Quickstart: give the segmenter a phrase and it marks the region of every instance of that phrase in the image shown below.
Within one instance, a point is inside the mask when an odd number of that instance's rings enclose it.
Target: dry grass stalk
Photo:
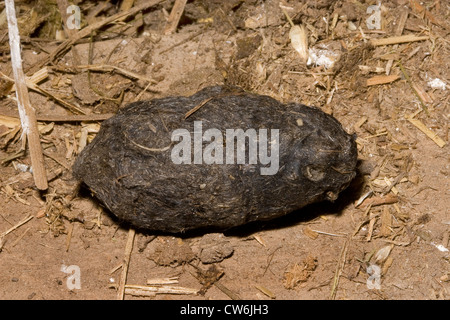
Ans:
[[[126,282],[128,271],[129,264],[133,247],[134,240],[135,234],[135,230],[132,228],[130,228],[128,234],[126,246],[125,248],[124,259],[122,267],[122,272],[119,284],[118,292],[117,297],[118,300],[123,300],[124,298],[125,292]]]
[[[108,119],[114,115],[113,113],[107,113],[105,114],[100,114],[78,115],[55,115],[37,114],[36,117],[37,121],[48,122],[79,122],[102,121]],[[19,114],[9,114],[0,113],[0,124],[5,126],[8,128],[14,128],[21,124],[19,120],[18,121]],[[41,124],[38,123],[38,128],[40,131]]]
[[[371,39],[370,42],[373,46],[379,46],[396,44],[413,42],[420,41],[428,40],[430,38],[427,36],[422,36],[408,35],[405,35],[401,36],[395,36],[386,38],[378,39]]]
[[[412,85],[413,89],[424,103],[428,104],[432,104],[433,102],[433,100],[427,92],[415,82],[412,82]]]
[[[15,247],[22,238],[27,234],[30,229],[31,231],[31,228],[27,228],[12,244],[11,247]]]
[[[147,285],[155,286],[156,285],[162,285],[177,284],[178,282],[178,277],[168,277],[166,278],[162,278],[148,279],[147,281]]]
[[[157,294],[169,294],[186,295],[197,294],[198,290],[193,288],[189,288],[176,286],[166,286],[168,285],[160,286],[154,286],[132,285],[125,285],[124,289],[124,293],[126,294],[138,296],[154,296]]]
[[[11,61],[16,87],[16,94],[18,102],[18,108],[23,132],[22,139],[27,138],[33,170],[33,176],[36,187],[41,190],[46,190],[48,186],[47,178],[38,129],[35,115],[35,111],[30,102],[25,76],[22,67],[22,61],[20,49],[20,40],[14,4],[14,0],[5,0],[8,23],[8,27],[11,57]]]
[[[428,137],[440,147],[443,148],[446,144],[446,142],[442,139],[434,132],[427,127],[425,125],[423,122],[417,119],[413,119],[412,117],[408,117],[407,120],[411,123]]]
[[[29,216],[18,223],[6,231],[1,234],[0,235],[0,239],[2,238],[13,231],[29,221],[35,216],[31,215]]]
[[[340,275],[341,275],[345,265],[346,255],[348,247],[351,237],[347,237],[342,248],[339,259],[336,269],[332,287],[330,295],[330,297],[333,301],[335,299],[339,282]]]
[[[140,80],[153,84],[157,83],[158,82],[154,80],[135,73],[133,72],[116,66],[103,64],[99,64],[97,65],[78,65],[73,67],[69,67],[69,69],[71,68],[78,71],[79,70],[100,71],[105,72],[109,72],[114,71],[125,76],[129,78]]]

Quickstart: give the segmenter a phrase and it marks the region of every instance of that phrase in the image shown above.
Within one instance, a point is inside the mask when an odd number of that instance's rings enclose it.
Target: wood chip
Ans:
[[[411,123],[437,144],[439,147],[443,148],[446,144],[446,142],[442,139],[435,133],[431,130],[427,128],[423,122],[417,119],[413,119],[412,117],[408,117],[407,120]]]
[[[372,86],[377,85],[390,83],[395,81],[399,79],[401,77],[398,75],[378,75],[367,79],[366,84],[368,86]]]
[[[381,219],[380,236],[385,237],[389,236],[390,235],[392,231],[391,227],[392,223],[392,216],[391,214],[388,206],[384,206],[386,207],[383,207],[383,211],[381,215]]]

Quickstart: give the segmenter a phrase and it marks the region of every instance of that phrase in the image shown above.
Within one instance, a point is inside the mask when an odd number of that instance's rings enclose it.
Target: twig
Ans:
[[[337,237],[344,237],[347,235],[343,234],[338,234],[330,233],[322,231],[312,229],[310,230],[319,234],[321,234]]]
[[[378,39],[371,39],[370,41],[371,45],[375,46],[379,46],[396,44],[412,42],[427,40],[430,38],[427,36],[403,35],[405,36],[395,36],[386,38]]]
[[[102,121],[110,118],[116,114],[110,113],[105,114],[99,114],[77,115],[55,115],[37,114],[36,117],[37,121],[48,122],[79,122],[98,121]],[[19,115],[10,113],[0,112],[0,120],[8,121],[11,124],[7,125],[13,125],[14,127],[20,124],[16,119],[20,116]]]
[[[35,114],[35,110],[31,105],[25,78],[22,67],[22,61],[20,49],[20,40],[14,4],[14,0],[6,0],[5,2],[8,24],[9,39],[11,55],[11,61],[16,87],[16,94],[18,102],[18,108],[23,132],[22,139],[27,138],[31,161],[33,169],[33,176],[36,187],[41,190],[46,190],[48,186],[43,154]]]
[[[198,293],[198,289],[175,286],[170,286],[166,285],[162,286],[155,286],[133,285],[126,285],[124,289],[125,294],[133,295],[138,296],[154,296],[157,294],[175,294],[180,295],[184,294],[187,295],[194,294],[194,295]]]
[[[343,269],[345,265],[346,255],[350,238],[348,236],[344,243],[344,245],[341,251],[335,274],[332,288],[330,296],[331,299],[334,300],[337,292],[337,288],[339,283],[339,279]]]
[[[181,17],[184,11],[185,6],[187,2],[187,0],[176,0],[174,5],[169,16],[164,32],[165,35],[171,34],[175,31],[177,27]]]
[[[108,72],[115,71],[129,78],[131,78],[145,81],[154,84],[158,83],[157,81],[143,76],[133,72],[116,66],[110,65],[101,64],[99,65],[80,65],[72,67],[76,70],[79,69],[79,70],[86,69],[92,71],[99,71]]]
[[[30,229],[31,228],[27,228],[12,244],[11,247],[15,247],[19,241],[23,238]]]
[[[117,298],[118,300],[122,300],[124,299],[125,291],[125,287],[127,276],[129,264],[131,256],[131,252],[133,248],[134,239],[135,235],[135,230],[132,228],[130,228],[128,234],[127,241],[125,249],[124,258],[121,277],[120,279],[118,293]]]
[[[13,231],[18,228],[32,219],[33,219],[34,216],[31,215],[29,216],[12,227],[6,231],[1,234],[0,233],[0,238],[2,238]]]
[[[210,101],[216,97],[211,97],[207,99],[206,99],[187,112],[186,111],[185,118],[186,119],[191,115],[197,111],[206,104]]]

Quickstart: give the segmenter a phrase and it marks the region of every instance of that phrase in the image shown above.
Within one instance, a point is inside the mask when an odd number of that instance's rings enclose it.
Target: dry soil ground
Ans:
[[[24,71],[29,76],[47,65],[50,74],[39,84],[50,96],[31,91],[30,98],[41,118],[41,141],[50,182],[48,192],[38,192],[34,187],[28,153],[20,153],[21,143],[15,94],[3,75],[12,77],[7,28],[0,19],[0,62],[2,75],[0,95],[0,299],[115,299],[120,278],[124,272],[123,261],[129,257],[126,285],[146,285],[149,279],[175,277],[178,286],[199,290],[197,295],[159,294],[151,298],[125,294],[127,299],[450,299],[449,238],[449,160],[448,143],[449,93],[449,5],[447,1],[382,1],[381,6],[366,12],[375,1],[314,1],[188,0],[176,32],[165,36],[164,31],[174,1],[166,1],[91,32],[46,61],[63,40],[55,40],[56,29],[61,27],[57,1],[15,1],[22,41]],[[336,202],[313,205],[301,211],[270,222],[257,223],[221,234],[160,235],[137,230],[131,254],[125,251],[130,228],[116,220],[83,188],[76,196],[70,168],[82,144],[94,137],[101,122],[71,122],[68,107],[55,99],[61,99],[89,114],[114,113],[128,102],[178,94],[187,96],[208,85],[222,83],[239,85],[252,92],[269,95],[284,102],[294,101],[316,106],[335,116],[348,132],[357,133],[360,164],[358,177]],[[291,27],[282,9],[298,24],[306,27],[309,48],[322,58],[327,55],[334,66],[325,67],[322,60],[306,65],[291,45],[289,35]],[[75,1],[81,10],[81,28],[87,28],[119,11],[121,1]],[[401,35],[424,36],[421,40],[381,45],[372,39],[390,38]],[[369,29],[367,23],[372,14],[379,14],[379,28]],[[50,116],[59,116],[66,121],[48,121]],[[83,65],[97,66],[89,75]],[[212,246],[213,254],[208,257],[203,252]]]

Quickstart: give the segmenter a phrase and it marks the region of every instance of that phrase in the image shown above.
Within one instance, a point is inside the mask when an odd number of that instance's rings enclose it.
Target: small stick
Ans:
[[[122,272],[120,280],[117,298],[118,300],[122,300],[124,299],[125,291],[125,287],[127,276],[129,264],[131,256],[131,252],[133,248],[134,239],[135,235],[135,230],[132,228],[130,228],[128,234],[127,241],[125,249],[124,259],[122,268]]]
[[[343,234],[338,234],[330,233],[322,231],[311,229],[310,230],[319,234],[321,234],[337,237],[344,237],[347,235]]]
[[[157,294],[184,294],[188,295],[192,294],[196,295],[198,293],[198,289],[175,286],[153,286],[131,285],[126,285],[124,289],[126,294],[138,296],[154,296]]]
[[[165,35],[171,34],[175,31],[177,27],[181,17],[184,11],[185,6],[187,2],[187,0],[176,0],[174,5],[169,16],[164,32]]]
[[[169,278],[164,278],[148,279],[147,281],[147,285],[150,285],[154,286],[159,285],[165,285],[176,284],[180,281],[178,281],[178,277],[167,277]]]
[[[31,228],[28,228],[12,243],[11,247],[15,247],[17,244],[26,234]]]
[[[207,99],[206,99],[187,112],[185,115],[185,119],[186,119],[191,115],[197,111],[206,104],[210,101],[216,97],[211,97]]]
[[[404,35],[402,36],[395,36],[386,38],[378,39],[371,39],[370,42],[373,46],[379,46],[396,44],[412,42],[427,40],[430,38],[426,36]]]
[[[22,61],[20,49],[20,40],[14,4],[14,0],[6,0],[5,3],[8,23],[8,27],[11,57],[11,62],[13,70],[16,87],[16,94],[18,102],[18,108],[23,132],[22,139],[27,138],[33,170],[33,176],[36,187],[41,190],[46,190],[48,186],[43,154],[35,115],[35,111],[30,102],[24,73],[22,67]]]
[[[37,114],[36,117],[37,121],[48,122],[81,122],[98,121],[102,121],[110,118],[116,114],[113,113],[108,113],[104,114],[99,114],[77,115],[55,115]],[[7,127],[11,126],[15,127],[20,124],[18,120],[16,120],[20,115],[13,114],[7,113],[9,114],[0,113],[0,120],[8,122]]]
[[[29,221],[35,216],[31,215],[29,216],[12,227],[6,231],[1,234],[0,237],[1,238],[2,238],[13,231]]]
[[[336,296],[338,284],[339,284],[339,279],[343,269],[345,265],[346,255],[350,238],[348,236],[341,251],[340,256],[335,273],[333,284],[330,296],[331,299],[334,300]]]

